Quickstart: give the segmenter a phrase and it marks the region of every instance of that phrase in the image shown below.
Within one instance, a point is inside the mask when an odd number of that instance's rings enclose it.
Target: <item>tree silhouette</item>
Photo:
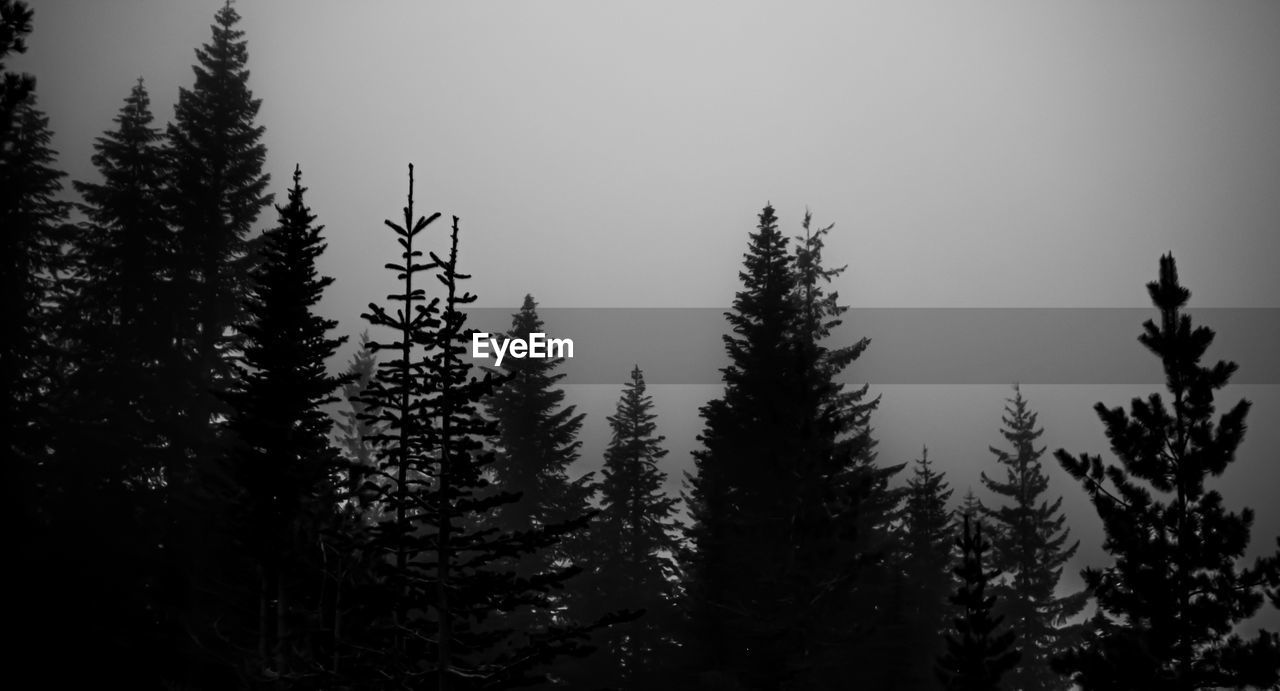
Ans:
[[[907,480],[903,514],[905,527],[903,564],[905,583],[903,598],[904,648],[898,653],[904,658],[903,665],[910,682],[918,686],[928,686],[933,680],[930,673],[934,660],[941,654],[944,640],[938,633],[947,628],[950,611],[949,599],[954,588],[952,570],[955,539],[954,522],[946,504],[954,491],[947,486],[944,476],[933,468],[926,447],[915,462],[913,476]]]
[[[140,684],[157,668],[148,655],[163,646],[155,612],[161,518],[159,501],[165,468],[172,463],[168,434],[172,412],[180,403],[164,385],[174,359],[171,292],[172,238],[160,199],[166,162],[152,119],[147,92],[139,79],[116,118],[116,127],[96,139],[93,160],[102,182],[75,182],[86,218],[68,240],[69,271],[55,311],[64,378],[52,398],[63,432],[50,440],[59,496],[53,543],[71,539],[85,544],[75,557],[95,563],[119,563],[90,581],[80,578],[58,587],[76,611],[97,610],[100,615],[80,628],[98,642],[86,650],[102,652],[98,679]]]
[[[1075,554],[1079,542],[1068,544],[1070,533],[1065,527],[1066,517],[1061,511],[1062,498],[1050,502],[1042,498],[1050,483],[1040,461],[1045,449],[1034,444],[1044,431],[1037,428],[1037,414],[1031,410],[1017,385],[1006,409],[1001,434],[1012,447],[1009,451],[994,447],[989,448],[1005,471],[1003,482],[981,474],[984,486],[1009,504],[985,510],[992,523],[992,569],[998,580],[994,587],[1002,607],[1000,611],[1018,639],[1023,656],[1007,678],[1011,688],[1048,691],[1069,689],[1069,681],[1049,669],[1050,660],[1066,651],[1078,635],[1079,627],[1066,624],[1085,607],[1087,596],[1084,592],[1059,597],[1055,593],[1063,568]]]
[[[696,473],[687,477],[691,524],[685,562],[687,599],[691,622],[686,649],[690,665],[703,684],[757,688],[826,683],[851,666],[849,649],[866,623],[856,612],[857,599],[874,600],[855,586],[855,576],[872,558],[873,497],[885,497],[883,474],[871,464],[873,444],[867,418],[876,401],[864,402],[866,388],[846,392],[833,378],[863,352],[868,340],[830,350],[821,344],[844,310],[822,286],[841,270],[824,268],[821,259],[823,229],[806,235],[794,257],[769,205],[760,214],[739,275],[742,285],[726,317],[733,332],[723,338],[731,364],[722,370],[726,393],[701,408],[706,427],[699,438],[704,448],[694,452]]]
[[[9,142],[15,125],[14,116],[17,110],[35,90],[35,78],[29,74],[12,72],[6,69],[4,60],[11,53],[26,53],[26,35],[32,32],[34,14],[28,4],[20,0],[0,0],[0,141]]]
[[[330,484],[339,455],[329,442],[332,420],[323,407],[338,400],[334,393],[343,382],[326,372],[326,363],[346,338],[328,336],[338,322],[314,313],[332,278],[318,275],[316,261],[326,248],[321,227],[305,202],[300,169],[296,167],[286,206],[278,207],[279,225],[265,234],[260,260],[251,271],[252,288],[245,305],[243,371],[225,398],[232,408],[227,426],[234,439],[227,465],[229,501],[234,507],[232,530],[253,564],[238,580],[254,595],[251,611],[257,612],[257,624],[245,627],[255,633],[253,664],[259,679],[275,679],[316,671],[296,651],[304,649],[320,626],[316,615],[318,604],[311,601],[321,582],[317,547],[322,531],[336,507],[338,489]]]
[[[521,530],[533,526],[555,525],[586,515],[594,488],[591,475],[570,479],[568,469],[577,460],[581,442],[577,439],[585,414],[577,413],[574,406],[563,404],[565,392],[556,385],[565,375],[554,371],[564,363],[564,358],[519,358],[508,356],[496,371],[503,375],[503,382],[485,402],[485,411],[497,424],[496,454],[491,469],[495,482],[503,491],[521,493],[521,500],[501,506],[495,513],[495,525],[504,530]],[[545,327],[537,312],[537,303],[527,294],[519,311],[513,315],[511,327],[504,336],[509,339],[528,339],[532,333],[545,333]],[[545,570],[555,563],[581,561],[568,544],[555,551],[530,554],[528,562],[518,565],[521,573],[535,573]],[[545,620],[524,622],[521,626],[549,623]]]
[[[939,679],[948,691],[998,691],[1003,676],[1016,665],[1021,653],[1014,647],[1015,635],[1010,629],[998,634],[1003,617],[995,614],[996,597],[987,594],[991,573],[984,565],[989,546],[982,536],[982,521],[973,521],[967,514],[963,519],[961,534],[957,542],[962,556],[954,574],[962,581],[950,601],[958,609],[953,621],[953,632],[947,637],[945,654],[938,660],[937,673]]]
[[[1264,631],[1247,643],[1232,630],[1258,610],[1264,600],[1263,583],[1275,577],[1276,559],[1259,559],[1252,568],[1237,566],[1248,546],[1253,514],[1247,507],[1238,513],[1227,511],[1220,493],[1207,487],[1208,478],[1220,476],[1232,462],[1244,434],[1250,403],[1243,399],[1215,421],[1214,392],[1226,385],[1237,365],[1225,361],[1207,367],[1200,363],[1216,334],[1208,327],[1193,327],[1191,317],[1183,312],[1191,293],[1179,281],[1172,254],[1160,259],[1159,278],[1146,286],[1161,318],[1145,322],[1138,341],[1162,361],[1171,406],[1158,394],[1131,401],[1131,412],[1095,405],[1119,465],[1104,464],[1100,456],[1057,451],[1056,458],[1084,487],[1104,524],[1106,551],[1115,559],[1111,567],[1085,569],[1084,577],[1099,606],[1094,631],[1057,666],[1083,689],[1157,688],[1200,689],[1275,684],[1280,670],[1280,652],[1275,635]]]
[[[173,120],[167,127],[167,142],[172,162],[166,200],[177,230],[178,264],[174,289],[187,309],[180,322],[190,381],[187,442],[197,456],[212,442],[211,417],[226,411],[216,394],[224,388],[231,371],[231,352],[237,347],[238,331],[245,317],[244,304],[258,239],[250,235],[261,212],[272,204],[272,195],[265,192],[271,177],[262,171],[267,149],[261,140],[265,128],[254,123],[261,103],[248,88],[247,49],[243,31],[235,28],[240,18],[229,0],[215,15],[211,40],[196,51],[195,82],[191,89],[180,89]]]
[[[366,483],[385,506],[371,548],[384,557],[374,586],[364,591],[367,606],[354,674],[384,688],[398,688],[409,679],[440,689],[506,688],[545,680],[544,666],[561,654],[578,654],[592,627],[552,625],[526,636],[494,621],[497,614],[523,608],[546,609],[555,606],[549,592],[561,587],[570,570],[554,568],[524,576],[512,567],[528,554],[554,549],[566,535],[585,526],[586,515],[561,524],[510,531],[484,526],[480,518],[519,500],[517,493],[489,490],[488,472],[494,455],[484,448],[496,439],[495,425],[480,414],[479,406],[501,381],[489,372],[477,379],[464,355],[470,343],[462,307],[476,299],[457,285],[468,277],[457,271],[458,220],[455,216],[447,259],[431,252],[427,263],[413,242],[440,214],[415,218],[413,208],[413,166],[403,224],[387,221],[402,249],[401,263],[386,264],[399,278],[402,289],[387,298],[398,305],[393,312],[372,303],[365,317],[372,325],[392,329],[396,340],[372,342],[375,352],[387,350],[395,354],[382,362],[361,399],[368,407],[362,419],[382,427],[371,439],[377,446],[377,478]],[[425,289],[413,279],[426,279],[434,271],[445,297],[427,300]]]
[[[674,652],[672,632],[677,622],[674,563],[677,499],[664,492],[666,474],[657,465],[666,456],[665,437],[658,435],[652,397],[647,393],[642,371],[635,366],[618,402],[615,413],[607,418],[611,431],[600,482],[600,512],[594,519],[587,534],[585,573],[573,582],[579,601],[570,611],[588,620],[622,608],[644,610],[642,619],[604,630],[592,641],[600,649],[576,668],[570,676],[581,681],[584,688],[646,689],[655,687],[668,677],[667,665]]]
[[[25,3],[0,0],[0,155],[0,322],[4,325],[0,345],[0,390],[3,394],[3,408],[0,412],[0,442],[3,446],[7,479],[14,491],[18,519],[13,548],[18,593],[13,620],[24,632],[15,655],[34,664],[57,658],[62,643],[81,644],[93,636],[73,640],[65,630],[65,615],[74,610],[75,598],[66,598],[60,588],[73,573],[65,569],[69,542],[48,540],[52,522],[70,508],[62,503],[55,473],[51,473],[48,443],[60,429],[51,412],[50,392],[59,384],[61,364],[52,309],[61,287],[62,253],[67,206],[59,197],[64,173],[57,169],[48,118],[37,108],[34,77],[12,72],[3,64],[10,54],[25,52],[25,36],[31,31],[33,13]]]
[[[176,233],[176,263],[173,269],[172,298],[180,307],[175,318],[180,359],[166,382],[182,405],[171,428],[173,465],[166,469],[165,503],[170,519],[164,539],[167,581],[164,591],[172,631],[167,638],[179,648],[167,656],[186,684],[207,683],[226,666],[228,638],[220,633],[222,583],[235,577],[219,572],[234,563],[239,547],[220,538],[232,507],[210,490],[223,483],[221,463],[226,451],[222,429],[229,410],[219,393],[226,391],[235,373],[234,356],[240,345],[250,273],[254,257],[252,227],[273,197],[265,192],[270,177],[262,172],[266,151],[261,139],[264,128],[254,123],[260,103],[248,88],[247,52],[242,30],[235,29],[240,17],[228,1],[215,15],[211,40],[196,51],[194,87],[181,89],[165,136],[170,166],[164,201]]]

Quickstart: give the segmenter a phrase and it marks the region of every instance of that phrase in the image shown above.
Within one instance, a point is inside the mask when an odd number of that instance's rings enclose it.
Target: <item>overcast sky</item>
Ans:
[[[724,307],[732,298],[746,238],[763,204],[772,201],[787,232],[794,235],[807,205],[819,223],[836,223],[825,256],[850,267],[837,286],[846,303],[862,307],[1144,307],[1160,253],[1173,250],[1196,306],[1280,308],[1280,3],[1272,1],[1194,2],[743,2],[344,2],[243,0],[237,5],[249,43],[251,87],[261,99],[274,190],[281,199],[295,162],[302,165],[310,205],[329,230],[322,270],[338,279],[323,308],[355,334],[363,306],[388,291],[383,265],[396,249],[381,220],[400,214],[407,162],[417,164],[421,210],[462,217],[462,261],[484,306],[515,307],[526,292],[548,307]],[[136,78],[145,78],[159,122],[167,120],[220,2],[160,0],[38,0],[29,53],[14,64],[37,75],[40,104],[50,114],[62,166],[75,178],[92,178],[90,141],[109,125]],[[885,397],[877,421],[883,459],[910,460],[924,443],[962,492],[989,468],[1007,382],[983,386],[878,386]],[[1256,401],[1241,459],[1222,481],[1229,499],[1258,509],[1255,546],[1273,545],[1280,518],[1274,494],[1280,396],[1277,386],[1240,386],[1227,393]],[[1107,444],[1090,406],[1098,399],[1117,406],[1153,387],[1059,385],[1024,388],[1045,426],[1048,446],[1102,452]],[[714,386],[655,386],[674,475],[687,466],[700,406]],[[570,393],[588,411],[586,463],[596,465],[618,386],[576,386]],[[1102,564],[1096,521],[1081,492],[1046,458],[1082,541],[1081,563]]]

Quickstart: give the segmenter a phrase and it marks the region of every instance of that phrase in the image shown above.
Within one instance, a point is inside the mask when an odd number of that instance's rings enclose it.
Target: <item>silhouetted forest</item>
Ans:
[[[959,502],[925,447],[911,464],[880,460],[872,420],[880,398],[837,381],[871,343],[829,343],[845,309],[831,283],[841,272],[823,253],[827,232],[804,217],[798,237],[787,236],[769,205],[748,235],[724,339],[723,393],[700,409],[702,429],[681,497],[663,492],[665,445],[641,364],[620,372],[616,410],[587,412],[611,431],[601,472],[575,476],[586,414],[565,403],[558,359],[511,359],[491,370],[468,360],[466,224],[425,208],[409,165],[401,211],[369,209],[370,226],[382,218],[394,292],[369,303],[356,354],[337,375],[332,362],[346,338],[316,307],[333,282],[315,263],[326,249],[324,225],[309,208],[303,167],[281,188],[263,170],[267,153],[237,13],[229,3],[218,11],[169,123],[157,124],[141,79],[94,144],[95,181],[70,181],[60,172],[34,78],[5,69],[0,97],[4,327],[0,356],[5,462],[20,523],[11,534],[10,677],[21,688],[240,689],[687,689],[691,690],[1150,689],[1275,688],[1280,679],[1280,638],[1272,631],[1241,638],[1235,627],[1280,598],[1280,552],[1247,563],[1253,516],[1212,489],[1245,435],[1250,403],[1215,401],[1236,365],[1205,359],[1215,332],[1191,322],[1173,256],[1162,256],[1148,289],[1155,316],[1134,330],[1165,371],[1168,389],[1122,407],[1095,407],[1112,454],[1052,454],[1092,502],[1105,528],[1106,563],[1085,570],[1086,591],[1065,592],[1062,573],[1078,547],[1049,483],[1034,404],[1014,386],[977,495]],[[0,0],[0,61],[24,51],[34,13],[20,0]],[[545,329],[529,295],[504,336],[517,339]]]

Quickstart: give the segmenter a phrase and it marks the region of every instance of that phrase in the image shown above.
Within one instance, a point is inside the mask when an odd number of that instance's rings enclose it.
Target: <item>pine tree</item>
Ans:
[[[589,688],[652,689],[668,676],[665,665],[674,651],[671,631],[676,624],[673,554],[677,551],[676,530],[677,499],[664,494],[666,475],[657,465],[667,454],[664,437],[658,434],[652,398],[647,392],[641,369],[636,365],[613,414],[607,418],[611,431],[602,472],[600,510],[588,532],[586,573],[574,580],[582,602],[570,611],[589,620],[617,609],[637,609],[645,611],[641,619],[600,632],[594,642],[599,650],[577,666],[576,676],[590,683]]]
[[[366,406],[361,399],[361,395],[368,386],[376,371],[377,361],[367,329],[361,333],[357,347],[345,371],[345,382],[342,388],[342,397],[348,409],[340,411],[336,427],[340,435],[335,440],[350,462],[360,468],[372,467],[373,449],[368,440],[374,431],[365,420]],[[361,478],[353,474],[351,481],[353,488],[359,485]]]
[[[181,403],[170,394],[165,378],[174,361],[172,321],[176,306],[172,300],[174,252],[173,234],[167,222],[162,197],[166,180],[166,160],[158,130],[153,127],[148,94],[140,78],[116,118],[117,128],[96,139],[93,161],[103,181],[73,183],[85,202],[83,209],[89,220],[71,240],[76,272],[73,294],[64,301],[62,319],[68,329],[74,372],[62,404],[65,412],[77,420],[77,432],[67,440],[89,454],[105,456],[108,461],[128,464],[118,469],[116,481],[142,487],[158,483],[167,464],[168,442],[163,433],[172,410]]]
[[[188,437],[184,442],[198,457],[211,442],[210,418],[225,411],[216,394],[226,386],[238,333],[245,316],[244,307],[258,238],[250,236],[258,216],[274,199],[266,190],[271,177],[262,170],[267,152],[261,139],[265,128],[254,123],[261,103],[248,88],[247,50],[243,31],[235,28],[240,18],[229,0],[215,15],[211,41],[196,51],[194,87],[180,90],[173,121],[167,127],[167,143],[172,160],[167,200],[177,232],[178,264],[174,289],[187,309],[180,321],[181,341],[189,361],[185,374],[189,380]]]
[[[26,36],[31,33],[33,26],[33,13],[29,5],[21,0],[0,0],[0,141],[9,142],[15,123],[13,117],[20,105],[26,102],[35,89],[35,79],[31,74],[11,72],[5,68],[4,60],[11,53],[26,53]]]
[[[163,589],[171,630],[167,638],[177,649],[165,655],[177,684],[215,683],[210,679],[226,669],[221,604],[217,595],[235,575],[221,571],[233,568],[240,547],[220,538],[234,508],[210,490],[226,481],[219,476],[226,451],[225,419],[230,411],[222,396],[234,378],[236,353],[241,346],[252,267],[260,238],[250,236],[261,211],[272,204],[272,195],[265,193],[270,177],[262,172],[266,154],[262,127],[254,123],[260,104],[248,87],[247,52],[242,30],[235,29],[239,16],[229,1],[215,14],[211,40],[196,51],[194,87],[181,89],[165,138],[169,163],[165,203],[176,236],[171,297],[180,308],[175,315],[175,345],[179,354],[165,381],[181,404],[171,425],[173,462],[165,471],[166,534],[163,539],[167,581]]]
[[[163,647],[155,609],[160,535],[159,488],[169,458],[166,431],[175,402],[165,387],[165,369],[173,359],[169,281],[172,261],[171,236],[159,198],[164,179],[164,159],[152,121],[147,92],[139,79],[115,120],[117,127],[96,139],[93,160],[102,182],[76,182],[86,220],[69,239],[69,274],[56,308],[64,380],[51,397],[62,431],[51,440],[54,485],[59,489],[51,542],[74,540],[84,545],[74,557],[92,563],[118,563],[88,582],[78,577],[58,587],[73,611],[95,610],[100,614],[77,629],[84,637],[98,642],[83,648],[101,653],[96,682],[111,680],[146,685],[143,675],[157,667],[148,657]]]
[[[554,372],[564,363],[564,358],[519,358],[508,355],[494,372],[503,375],[504,381],[485,402],[486,414],[497,423],[496,455],[490,469],[495,484],[501,491],[520,493],[520,500],[499,507],[489,521],[500,530],[515,531],[531,527],[554,526],[588,515],[595,485],[592,473],[571,479],[569,469],[577,461],[581,444],[578,438],[585,415],[563,402],[565,392],[557,384],[566,375]],[[521,575],[536,574],[557,566],[569,565],[581,570],[585,561],[585,535],[580,532],[557,544],[555,549],[528,553],[514,566]],[[522,610],[508,614],[506,626],[533,632],[550,625],[552,616],[572,606],[569,601],[578,590],[576,577],[567,592],[555,593],[556,605],[553,609]],[[545,333],[545,326],[537,312],[537,303],[527,294],[504,338],[526,340],[534,333]]]
[[[912,684],[922,688],[932,682],[929,672],[935,658],[941,655],[943,640],[939,633],[946,629],[950,607],[948,602],[953,590],[952,572],[954,537],[954,523],[947,503],[953,492],[948,486],[943,475],[933,469],[926,446],[916,461],[913,476],[907,482],[904,511],[905,541],[903,564],[906,585],[904,618],[907,632],[904,655]]]
[[[328,336],[338,322],[316,315],[316,307],[333,278],[318,276],[316,261],[326,248],[321,227],[305,203],[300,168],[296,168],[286,206],[278,206],[279,225],[265,234],[260,261],[249,274],[254,283],[245,305],[243,372],[225,398],[232,408],[228,427],[235,439],[226,472],[236,512],[234,527],[238,543],[244,546],[253,566],[239,579],[252,587],[256,624],[250,625],[256,654],[249,657],[260,680],[316,672],[293,651],[304,649],[319,626],[315,613],[319,604],[310,601],[321,582],[316,544],[334,509],[338,490],[329,483],[338,459],[329,441],[332,421],[323,407],[338,400],[334,393],[343,382],[327,373],[326,364],[346,338]]]
[[[505,491],[522,493],[522,501],[501,508],[497,523],[502,529],[517,530],[533,525],[552,525],[585,513],[592,489],[589,476],[571,480],[568,471],[577,460],[581,443],[578,438],[585,415],[576,412],[575,405],[564,406],[565,391],[556,386],[565,374],[555,372],[566,358],[519,358],[508,355],[498,369],[505,381],[485,403],[487,414],[498,423],[499,434],[492,471],[496,482]],[[537,312],[537,304],[531,295],[526,295],[519,312],[513,315],[512,324],[504,338],[527,340],[532,333],[545,333],[545,326]],[[533,564],[532,569],[542,569],[546,564]],[[543,555],[548,559],[565,555]]]
[[[955,516],[961,519],[968,517],[974,521],[982,519],[986,516],[986,510],[971,488],[966,491],[965,496],[960,505],[955,512]]]
[[[510,567],[532,553],[553,551],[566,535],[585,527],[585,515],[561,524],[513,531],[482,526],[480,518],[520,500],[516,493],[490,491],[488,476],[494,455],[484,449],[496,438],[496,426],[479,412],[480,404],[502,382],[490,372],[477,379],[465,357],[470,341],[462,308],[476,297],[458,289],[467,276],[457,272],[458,220],[455,215],[447,259],[430,252],[427,263],[413,243],[440,214],[414,218],[412,165],[409,196],[402,225],[387,221],[402,248],[401,263],[387,264],[402,283],[401,291],[387,297],[399,305],[393,312],[372,303],[365,317],[372,325],[393,330],[395,341],[373,341],[374,351],[394,351],[394,356],[382,361],[364,394],[367,422],[384,426],[371,440],[377,445],[377,474],[383,481],[368,482],[384,505],[371,549],[383,558],[375,583],[364,591],[363,631],[355,632],[348,678],[365,679],[378,688],[400,688],[409,679],[443,690],[506,688],[545,680],[544,666],[559,655],[579,653],[592,627],[554,625],[523,637],[494,619],[496,614],[521,609],[545,610],[555,606],[549,592],[562,587],[569,570],[556,568],[525,575]],[[446,295],[428,300],[420,282],[434,273]]]
[[[885,474],[874,465],[868,415],[877,402],[863,400],[867,387],[847,392],[833,379],[866,348],[868,340],[830,350],[821,343],[844,310],[822,286],[841,270],[824,269],[821,259],[823,229],[806,235],[794,257],[778,227],[772,207],[766,206],[751,237],[740,278],[743,285],[726,316],[733,332],[723,338],[731,364],[723,370],[725,394],[702,408],[705,425],[695,457],[696,474],[687,477],[691,525],[684,567],[689,577],[686,591],[692,626],[686,647],[695,675],[706,685],[757,688],[828,683],[850,668],[849,650],[867,619],[858,616],[856,602],[875,599],[855,584],[855,575],[874,561],[875,500],[887,496]]]
[[[1010,629],[998,634],[1003,617],[995,614],[996,597],[987,594],[991,573],[985,565],[989,544],[982,538],[982,521],[973,522],[966,514],[958,544],[962,558],[954,573],[962,582],[950,600],[957,610],[953,620],[953,632],[947,637],[946,652],[937,663],[937,676],[948,691],[998,691],[1001,687],[1001,680],[1017,663],[1021,653],[1014,647],[1015,635]]]
[[[59,656],[61,643],[68,638],[64,615],[71,607],[57,587],[70,574],[65,570],[51,574],[49,568],[64,566],[67,542],[47,542],[50,524],[65,507],[56,503],[56,484],[50,475],[47,444],[58,428],[50,410],[50,394],[59,384],[58,360],[52,339],[57,335],[51,312],[59,292],[67,204],[59,199],[64,173],[57,169],[48,118],[37,108],[34,77],[9,71],[4,64],[10,53],[24,53],[26,36],[32,29],[32,12],[25,3],[0,0],[0,135],[0,322],[0,391],[4,391],[0,422],[0,442],[3,446],[7,480],[12,487],[19,520],[11,549],[15,556],[18,601],[10,618],[24,632],[14,656],[36,666]]]
[[[1066,690],[1071,684],[1049,668],[1050,660],[1064,653],[1074,642],[1080,627],[1067,624],[1069,619],[1080,613],[1086,603],[1086,592],[1060,596],[1055,593],[1063,569],[1076,552],[1079,542],[1068,544],[1070,532],[1065,526],[1066,516],[1061,512],[1062,497],[1052,502],[1042,498],[1050,485],[1040,460],[1046,449],[1034,445],[1044,430],[1037,428],[1037,414],[1031,410],[1017,385],[1006,409],[1001,433],[1012,448],[1008,451],[995,447],[989,448],[1006,472],[1003,482],[982,474],[981,479],[986,488],[1009,503],[985,511],[991,521],[992,569],[998,581],[993,587],[1002,605],[1001,613],[1019,641],[1022,657],[1006,679],[1012,688],[1034,691]]]
[[[1191,292],[1180,284],[1172,254],[1160,259],[1159,278],[1146,286],[1161,318],[1145,322],[1138,341],[1161,360],[1171,401],[1167,404],[1160,394],[1133,400],[1128,415],[1124,409],[1095,405],[1119,465],[1104,464],[1101,456],[1057,451],[1056,458],[1085,488],[1105,528],[1104,549],[1115,559],[1111,567],[1086,569],[1083,576],[1098,605],[1096,628],[1057,667],[1084,689],[1157,688],[1186,690],[1275,684],[1280,674],[1280,649],[1275,635],[1264,631],[1247,643],[1232,630],[1258,610],[1264,599],[1264,583],[1275,578],[1276,558],[1260,559],[1250,568],[1239,565],[1249,543],[1253,511],[1228,512],[1221,495],[1206,485],[1209,478],[1221,475],[1229,466],[1242,439],[1250,403],[1243,399],[1215,421],[1214,392],[1225,386],[1236,369],[1235,363],[1200,364],[1215,334],[1183,312]]]
[[[56,154],[49,146],[52,137],[47,118],[36,106],[34,92],[14,112],[8,127],[9,139],[0,143],[0,215],[4,230],[0,235],[2,261],[4,338],[0,347],[0,386],[6,391],[3,438],[12,456],[24,469],[34,472],[42,457],[49,422],[47,412],[49,392],[54,386],[58,366],[51,337],[56,331],[52,313],[64,265],[61,246],[66,234],[67,204],[58,198],[64,173],[54,167]],[[24,486],[34,487],[34,474]]]

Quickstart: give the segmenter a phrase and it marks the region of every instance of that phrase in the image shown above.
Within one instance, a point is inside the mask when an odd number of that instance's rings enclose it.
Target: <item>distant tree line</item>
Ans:
[[[141,79],[94,147],[95,181],[72,181],[70,202],[32,77],[7,70],[3,61],[24,50],[34,15],[20,0],[0,0],[0,202],[3,275],[0,436],[18,521],[9,552],[11,668],[43,688],[228,689],[498,689],[502,688],[751,690],[812,689],[1200,689],[1272,687],[1280,681],[1280,638],[1268,630],[1244,639],[1236,626],[1280,597],[1280,552],[1245,563],[1254,514],[1229,508],[1210,484],[1232,461],[1246,430],[1247,400],[1217,415],[1214,398],[1236,369],[1232,362],[1202,363],[1214,331],[1191,323],[1173,257],[1163,256],[1149,292],[1159,317],[1144,324],[1140,342],[1163,362],[1168,393],[1097,411],[1117,462],[1059,449],[1054,458],[1080,483],[1104,524],[1109,566],[1085,569],[1086,591],[1063,593],[1062,573],[1076,553],[1059,497],[1050,497],[1038,416],[1017,386],[1007,404],[981,501],[971,491],[959,505],[926,449],[910,464],[881,462],[871,420],[881,399],[837,380],[871,344],[828,342],[844,311],[822,250],[831,226],[815,228],[806,212],[799,237],[786,237],[769,205],[750,234],[724,338],[723,393],[701,408],[702,432],[680,497],[666,492],[665,442],[639,365],[623,381],[600,474],[576,474],[585,415],[565,403],[558,360],[515,359],[483,372],[469,364],[460,218],[419,213],[411,165],[403,212],[384,223],[399,249],[387,266],[398,288],[363,313],[369,327],[344,372],[328,368],[345,339],[316,308],[333,281],[316,270],[327,244],[296,167],[283,204],[275,204],[238,15],[229,2],[219,10],[169,124],[157,126]],[[526,296],[506,335],[516,339],[544,330],[533,296]]]

